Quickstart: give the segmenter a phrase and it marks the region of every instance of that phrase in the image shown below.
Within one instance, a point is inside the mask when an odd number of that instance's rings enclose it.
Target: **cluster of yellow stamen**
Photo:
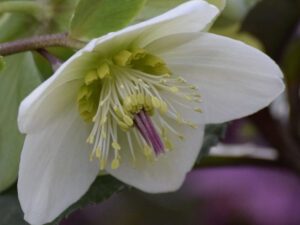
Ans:
[[[149,159],[153,160],[153,149],[141,136],[135,129],[131,129],[134,125],[134,116],[142,110],[148,114],[155,116],[156,120],[154,124],[160,131],[160,135],[166,151],[174,149],[169,137],[170,133],[175,134],[179,139],[183,140],[183,135],[174,129],[163,117],[167,117],[173,119],[179,123],[185,124],[195,128],[196,125],[183,119],[176,109],[175,104],[178,104],[189,109],[194,106],[185,103],[190,101],[192,105],[200,100],[200,96],[195,86],[190,85],[183,79],[172,74],[162,59],[140,48],[132,47],[125,50],[122,50],[109,58],[99,60],[99,65],[85,74],[84,81],[78,93],[77,99],[78,109],[81,116],[87,123],[94,123],[90,136],[86,139],[88,143],[94,146],[90,158],[92,161],[95,156],[99,161],[101,170],[107,166],[108,159],[111,163],[111,168],[116,169],[120,166],[121,155],[120,152],[122,147],[118,140],[118,135],[126,136],[127,143],[125,143],[131,153],[133,160],[135,160],[136,148],[142,149],[144,155]],[[175,95],[175,102],[171,97],[166,99],[161,98],[160,91],[164,91],[174,97]],[[193,111],[201,112],[200,108],[195,107]],[[137,146],[133,146],[133,140],[135,140]]]

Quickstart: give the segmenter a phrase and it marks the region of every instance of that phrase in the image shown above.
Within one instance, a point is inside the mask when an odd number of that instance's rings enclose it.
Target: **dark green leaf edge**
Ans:
[[[111,176],[107,175],[97,177],[97,178],[92,185],[86,194],[77,202],[71,206],[61,214],[58,218],[54,220],[55,221],[46,225],[57,225],[61,222],[60,221],[68,217],[71,213],[88,205],[96,204],[101,202],[107,199],[114,194],[125,190],[129,187],[119,181]]]

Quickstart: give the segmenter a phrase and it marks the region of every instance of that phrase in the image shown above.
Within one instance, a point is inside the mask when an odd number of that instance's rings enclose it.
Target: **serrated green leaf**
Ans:
[[[67,217],[73,212],[76,210],[80,209],[90,204],[94,204],[99,203],[107,199],[113,194],[121,191],[125,189],[126,187],[125,185],[111,176],[107,175],[103,175],[105,176],[99,176],[94,182],[86,194],[77,202],[71,206],[64,212],[53,222],[48,224],[49,225],[58,225],[61,220]]]
[[[0,56],[0,71],[4,69],[5,65],[5,62],[2,56]]]
[[[0,108],[1,106],[0,115],[0,192],[7,188],[16,181],[19,162],[19,158],[23,143],[24,137],[23,135],[19,133],[17,125],[17,117],[19,105],[22,99],[40,83],[40,76],[36,67],[35,66],[31,53],[25,53],[7,57],[5,57],[6,65],[4,69],[0,74]]]
[[[80,39],[86,41],[96,37],[98,37],[110,32],[118,30],[124,27],[130,23],[137,15],[143,7],[146,1],[147,0],[84,0],[80,0],[80,1],[76,9],[75,14],[71,23],[70,33],[73,38]]]

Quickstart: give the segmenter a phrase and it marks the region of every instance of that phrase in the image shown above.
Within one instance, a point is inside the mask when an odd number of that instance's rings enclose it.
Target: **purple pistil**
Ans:
[[[162,153],[164,153],[164,146],[162,141],[152,122],[150,118],[145,111],[141,110],[139,113],[135,114],[134,119],[134,121],[135,125],[147,143],[147,144],[151,145],[153,149],[156,156],[157,156]]]

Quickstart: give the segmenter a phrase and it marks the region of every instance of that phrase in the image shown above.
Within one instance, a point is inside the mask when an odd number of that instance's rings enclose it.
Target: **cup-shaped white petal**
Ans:
[[[282,72],[273,60],[260,51],[241,42],[225,37],[207,33],[187,34],[174,35],[158,40],[147,46],[148,50],[157,53],[165,60],[173,73],[181,76],[191,83],[197,86],[202,97],[202,103],[198,105],[202,109],[203,113],[194,113],[183,108],[181,109],[182,113],[191,118],[196,119],[198,123],[220,123],[245,116],[253,113],[268,105],[277,97],[281,94],[284,89],[284,85],[282,79]]]
[[[122,156],[121,154],[122,159],[120,168],[114,170],[107,168],[108,172],[120,180],[143,191],[153,193],[170,192],[178,189],[182,184],[186,175],[192,168],[198,156],[202,144],[204,129],[204,125],[196,129],[192,129],[186,126],[179,125],[173,124],[173,126],[180,134],[181,132],[186,139],[180,140],[175,134],[170,140],[173,145],[173,150],[162,155],[153,161],[150,161],[142,154],[143,150],[138,148],[137,144],[133,142],[133,146],[136,159],[133,164],[131,153],[127,149],[121,150]],[[126,144],[123,140],[122,147],[126,147]]]
[[[37,132],[28,134],[25,140],[24,147],[21,156],[18,185],[18,191],[20,203],[25,215],[25,220],[34,225],[41,225],[52,221],[69,206],[80,198],[86,192],[98,173],[98,166],[96,162],[90,162],[88,157],[89,153],[89,147],[85,140],[90,129],[82,121],[75,108],[67,107],[61,114],[44,129]]]

